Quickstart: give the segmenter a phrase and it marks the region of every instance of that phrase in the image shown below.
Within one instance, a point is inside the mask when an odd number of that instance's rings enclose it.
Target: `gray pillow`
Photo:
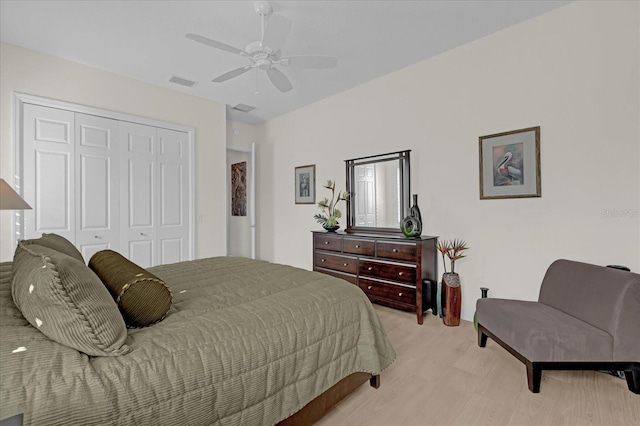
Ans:
[[[35,239],[24,240],[23,244],[35,244],[53,249],[57,251],[72,257],[84,263],[86,263],[81,253],[69,240],[57,234],[51,233],[43,233],[41,238]]]
[[[57,342],[93,356],[115,356],[130,352],[125,342],[127,335],[126,326],[117,306],[108,291],[97,276],[83,262],[48,247],[20,242],[14,256],[12,268],[12,292],[13,300],[29,323],[53,340]]]

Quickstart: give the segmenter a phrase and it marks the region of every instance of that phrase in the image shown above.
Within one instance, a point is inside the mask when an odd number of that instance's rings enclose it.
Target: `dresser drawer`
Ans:
[[[415,284],[416,280],[416,267],[411,265],[405,265],[394,263],[360,259],[359,264],[359,273],[363,276],[373,277]]]
[[[378,241],[376,244],[376,253],[377,257],[381,257],[401,260],[414,261],[416,260],[417,248],[416,244],[412,244],[391,242],[382,242]]]
[[[345,238],[343,241],[343,252],[347,253],[364,255],[369,256],[374,256],[375,246],[375,242],[372,240],[355,239],[349,238]]]
[[[354,257],[337,255],[324,252],[316,251],[314,254],[314,266],[318,268],[325,268],[355,274],[357,273],[357,258]]]
[[[324,274],[330,275],[347,281],[353,284],[356,284],[357,280],[357,279],[356,275],[354,275],[333,270],[329,269],[326,269],[317,265],[314,269],[315,271],[320,272]]]
[[[315,235],[314,240],[314,248],[316,249],[334,251],[340,252],[342,249],[342,238],[338,236],[319,235]]]
[[[401,303],[415,306],[416,302],[416,292],[415,288],[398,285],[360,278],[359,283],[360,288],[368,295],[390,300]]]

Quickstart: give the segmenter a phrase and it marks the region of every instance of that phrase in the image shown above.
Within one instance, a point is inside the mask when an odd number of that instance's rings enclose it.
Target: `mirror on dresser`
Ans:
[[[347,184],[346,189],[350,195],[347,201],[347,223],[346,232],[400,233],[400,223],[407,214],[410,204],[410,150],[345,160]]]

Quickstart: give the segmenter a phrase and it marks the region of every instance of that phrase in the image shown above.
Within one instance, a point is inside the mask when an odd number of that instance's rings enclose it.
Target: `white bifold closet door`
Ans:
[[[97,251],[108,249],[118,250],[119,245],[119,182],[118,121],[102,117],[76,113],[75,120],[76,149],[75,156],[75,188],[76,200],[75,207],[76,225],[75,244],[87,262]]]
[[[33,209],[24,211],[25,228],[25,238],[38,238],[43,233],[58,233],[71,241],[75,241],[75,187],[74,182],[75,174],[74,147],[75,141],[74,112],[39,106],[27,105],[24,110],[23,147],[23,164],[24,174],[23,187],[24,197]]]
[[[25,109],[23,147],[25,177],[24,182],[25,199],[33,200],[33,210],[25,210],[26,238],[38,238],[43,233],[56,233],[73,242],[87,261],[95,252],[105,249],[119,249],[119,214],[118,121],[101,117],[41,106],[27,105]]]
[[[123,145],[121,160],[121,201],[122,205],[121,244],[122,254],[141,266],[146,266],[178,262],[185,259],[188,251],[188,242],[189,228],[185,208],[188,204],[187,182],[188,176],[187,133],[132,123],[122,123],[120,128]]]

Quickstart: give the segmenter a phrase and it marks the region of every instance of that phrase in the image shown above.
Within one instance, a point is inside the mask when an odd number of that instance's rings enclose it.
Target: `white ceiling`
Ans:
[[[247,58],[203,45],[185,38],[186,33],[196,33],[242,49],[249,43],[260,39],[260,17],[255,13],[252,1],[17,1],[0,0],[0,37],[2,41],[233,106],[240,103],[257,107],[249,114],[228,109],[231,119],[247,123],[262,122],[347,89],[562,6],[570,1],[480,1],[275,1],[271,3],[275,11],[292,21],[292,29],[282,48],[283,56],[302,55],[324,55],[338,57],[338,66],[333,69],[316,70],[281,68],[291,81],[294,89],[284,94],[274,88],[264,72],[250,71],[225,83],[212,83],[212,79],[228,71],[249,64]],[[188,88],[168,82],[171,74],[196,81],[194,87]]]

